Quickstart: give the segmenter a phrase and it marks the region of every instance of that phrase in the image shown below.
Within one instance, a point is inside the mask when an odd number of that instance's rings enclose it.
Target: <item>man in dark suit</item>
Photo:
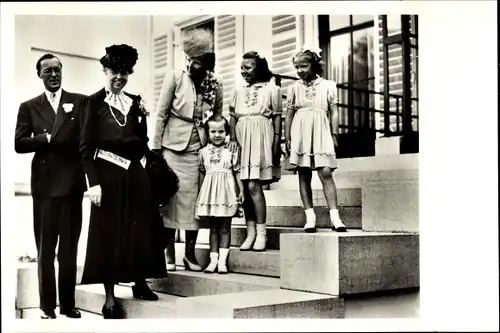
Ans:
[[[44,54],[36,64],[37,75],[43,82],[45,90],[42,94],[21,104],[19,109],[15,135],[15,149],[17,153],[35,153],[32,161],[31,176],[31,192],[33,200],[34,232],[38,255],[38,274],[41,317],[45,319],[55,319],[56,297],[56,287],[54,263],[56,246],[59,238],[58,258],[59,268],[58,290],[59,296],[60,313],[71,318],[80,318],[81,314],[75,307],[75,291],[77,263],[77,249],[82,226],[82,198],[87,186],[79,155],[79,114],[83,109],[84,95],[67,92],[61,89],[62,65],[59,59],[51,54]]]

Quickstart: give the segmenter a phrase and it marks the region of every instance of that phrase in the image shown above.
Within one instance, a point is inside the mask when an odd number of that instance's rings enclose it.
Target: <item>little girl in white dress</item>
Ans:
[[[229,131],[229,123],[222,115],[214,115],[205,122],[205,129],[210,143],[199,151],[200,187],[196,208],[196,217],[208,219],[210,226],[210,262],[204,272],[213,273],[217,269],[219,274],[227,274],[227,258],[229,253],[231,224],[232,218],[237,214],[239,205],[244,201],[243,188],[239,175],[240,167],[238,150],[230,150],[226,141]]]

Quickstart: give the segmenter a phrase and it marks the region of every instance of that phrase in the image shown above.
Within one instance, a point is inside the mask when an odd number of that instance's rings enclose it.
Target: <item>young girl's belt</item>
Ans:
[[[260,115],[246,115],[238,117],[238,120],[247,120],[245,119],[254,120],[269,120],[270,118],[266,116]]]

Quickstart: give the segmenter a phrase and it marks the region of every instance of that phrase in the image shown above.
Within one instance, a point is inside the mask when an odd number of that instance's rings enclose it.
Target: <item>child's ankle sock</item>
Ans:
[[[332,222],[339,221],[340,221],[340,218],[338,209],[332,209],[328,212],[330,213],[330,218]]]
[[[208,266],[206,267],[205,272],[206,273],[213,273],[217,267],[218,263],[219,253],[215,252],[211,252],[210,255],[210,262]]]
[[[305,209],[306,221],[306,222],[310,223],[309,222],[313,223],[316,222],[316,216],[313,208],[309,208],[311,209]]]
[[[330,212],[330,217],[332,225],[337,231],[346,231],[346,227],[342,222],[340,218],[338,209],[331,209]]]

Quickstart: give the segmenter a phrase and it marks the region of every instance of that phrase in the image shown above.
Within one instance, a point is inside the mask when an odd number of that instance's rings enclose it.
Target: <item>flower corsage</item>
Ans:
[[[146,110],[146,104],[144,99],[142,95],[143,94],[139,94],[139,110],[140,110],[142,115],[146,117],[149,116],[150,112]]]

